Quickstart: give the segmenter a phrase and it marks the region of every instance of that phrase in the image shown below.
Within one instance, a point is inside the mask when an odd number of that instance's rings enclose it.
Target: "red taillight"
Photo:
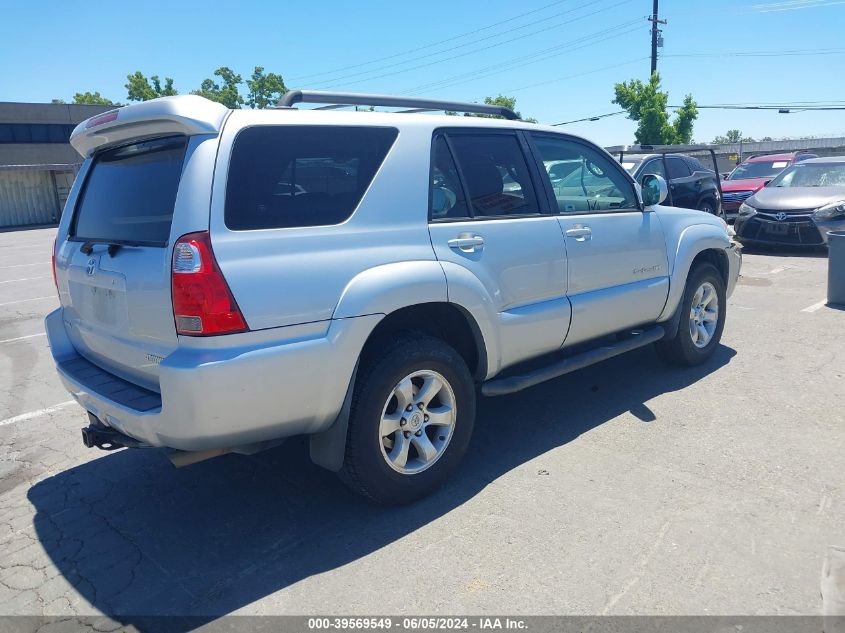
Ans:
[[[172,262],[172,302],[177,333],[185,335],[202,336],[236,333],[248,330],[245,321],[214,257],[208,232],[199,232],[181,236],[174,246]]]
[[[54,238],[54,242],[52,252],[52,273],[54,281],[54,285],[58,291],[57,277],[56,270],[56,258],[57,238]]]

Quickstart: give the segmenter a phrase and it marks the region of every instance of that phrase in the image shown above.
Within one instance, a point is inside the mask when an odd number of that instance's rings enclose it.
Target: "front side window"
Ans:
[[[666,175],[664,167],[662,158],[658,158],[649,161],[642,171],[641,177],[647,175],[658,175],[665,179],[666,179]]]
[[[535,143],[548,176],[560,213],[578,213],[612,211],[638,208],[633,185],[620,170],[618,164],[607,156],[585,144],[565,138],[555,138],[547,136],[535,136]],[[552,176],[554,166],[566,164],[568,172],[561,180]]]
[[[506,134],[461,134],[450,135],[450,141],[469,196],[471,213],[475,217],[533,215],[541,213],[525,158],[516,135]]]
[[[227,185],[224,217],[227,227],[233,230],[245,230],[333,225],[343,222],[350,217],[360,202],[398,134],[395,128],[320,126],[258,126],[245,129],[238,134],[232,151]]]

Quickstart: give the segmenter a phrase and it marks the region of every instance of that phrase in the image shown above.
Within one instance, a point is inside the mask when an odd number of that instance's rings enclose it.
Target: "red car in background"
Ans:
[[[722,195],[722,207],[727,215],[736,215],[741,204],[758,191],[787,167],[798,162],[817,157],[817,155],[804,152],[790,152],[786,153],[770,154],[752,156],[736,167],[721,183]]]

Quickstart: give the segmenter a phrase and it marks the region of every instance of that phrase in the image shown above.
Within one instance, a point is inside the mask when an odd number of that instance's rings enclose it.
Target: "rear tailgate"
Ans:
[[[210,134],[207,126],[199,128],[159,116],[154,101],[117,110],[117,118],[108,118],[102,129],[83,122],[75,131],[71,141],[77,149],[90,153],[67,204],[59,230],[56,270],[65,329],[78,353],[109,372],[158,392],[159,362],[177,348],[178,341],[172,309],[170,272],[173,242],[184,233],[207,230],[212,171],[218,134],[226,115],[218,110],[218,131]],[[181,104],[165,103],[165,112]],[[140,117],[132,108],[145,110]]]

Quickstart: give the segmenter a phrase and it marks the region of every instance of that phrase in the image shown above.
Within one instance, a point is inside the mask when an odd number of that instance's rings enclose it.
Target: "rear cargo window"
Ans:
[[[187,141],[187,137],[172,137],[136,143],[105,151],[96,156],[84,186],[71,229],[71,236],[78,240],[92,240],[155,245],[165,245],[169,237],[173,212]]]
[[[395,128],[320,126],[258,126],[244,129],[236,138],[230,163],[224,215],[227,227],[234,230],[246,230],[314,226],[338,224],[349,218],[358,205],[398,134]]]

